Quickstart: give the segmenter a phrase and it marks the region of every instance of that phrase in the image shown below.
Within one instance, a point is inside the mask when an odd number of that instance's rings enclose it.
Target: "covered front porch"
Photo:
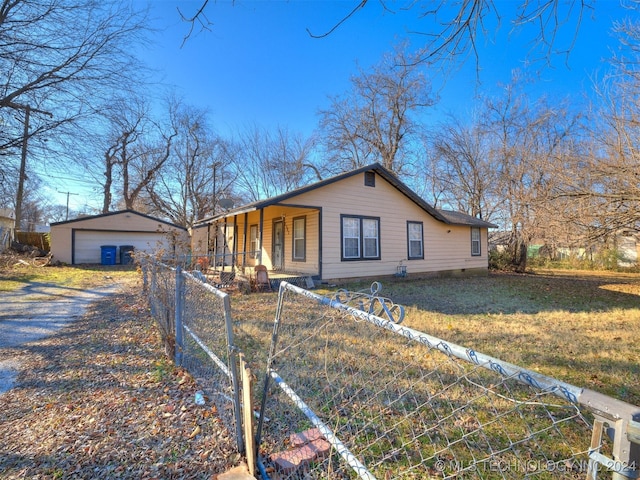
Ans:
[[[320,208],[277,204],[259,207],[255,206],[233,211],[199,222],[192,231],[192,267],[215,279],[214,283],[225,285],[239,278],[250,281],[252,285],[256,283],[256,267],[265,268],[272,288],[277,289],[280,282],[284,280],[306,288],[313,286],[313,280],[321,279],[320,244]]]
[[[250,266],[239,266],[232,264],[216,263],[215,254],[200,256],[192,256],[187,263],[186,268],[200,272],[209,283],[219,288],[227,288],[240,287],[240,289],[255,291],[277,291],[281,282],[284,281],[303,288],[315,288],[313,276],[300,272],[264,269],[264,273],[260,274],[257,268]]]

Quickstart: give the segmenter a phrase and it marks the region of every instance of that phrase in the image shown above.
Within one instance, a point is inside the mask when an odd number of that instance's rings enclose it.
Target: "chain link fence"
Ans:
[[[533,479],[555,479],[638,478],[640,408],[538,374],[402,326],[403,309],[373,292],[364,295],[341,292],[333,298],[322,297],[284,282],[281,286],[267,369],[261,390],[263,397],[256,438],[260,449],[259,467],[263,478],[282,479],[426,479],[430,478]]]
[[[597,393],[570,385],[403,326],[404,309],[379,295],[380,284],[374,283],[370,292],[339,292],[329,299],[286,282],[281,283],[268,360],[259,385],[254,388],[254,402],[260,405],[255,433],[251,429],[252,407],[247,386],[244,401],[248,410],[242,413],[242,383],[238,381],[238,361],[241,354],[233,339],[230,296],[208,284],[198,271],[190,273],[144,257],[140,260],[151,309],[163,336],[168,354],[191,373],[215,406],[228,430],[236,435],[239,451],[250,453],[257,444],[259,477],[263,479],[418,479],[441,478],[515,479],[640,479],[640,408]]]
[[[160,331],[161,337],[164,343],[165,353],[172,359],[175,354],[175,343],[176,335],[175,322],[176,300],[176,270],[168,265],[155,261],[152,257],[148,257],[138,254],[137,258],[140,262],[143,276],[143,288],[147,295],[152,316],[153,316]]]
[[[237,350],[234,345],[230,301],[228,295],[208,284],[198,272],[191,273],[182,271],[181,267],[173,267],[156,261],[152,258],[139,258],[143,274],[143,283],[147,290],[150,307],[165,342],[168,356],[175,359],[176,364],[183,367],[191,374],[202,389],[202,398],[195,401],[205,401],[206,397],[215,407],[220,418],[227,429],[235,435],[239,452],[243,453],[245,444],[242,432]]]

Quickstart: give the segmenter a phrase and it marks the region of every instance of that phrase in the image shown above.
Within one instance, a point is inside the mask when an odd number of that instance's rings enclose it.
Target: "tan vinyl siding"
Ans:
[[[315,209],[307,209],[294,207],[276,206],[265,209],[264,221],[262,259],[267,268],[272,269],[273,220],[284,219],[284,271],[317,275],[319,270],[319,237],[318,233],[319,223],[319,212]],[[306,258],[304,262],[292,260],[293,236],[293,219],[302,216],[306,217]],[[257,211],[255,215],[260,216]]]
[[[393,275],[401,261],[409,274],[481,268],[487,268],[486,229],[482,229],[482,255],[471,257],[471,235],[469,226],[451,226],[435,219],[391,185],[377,175],[375,187],[364,186],[364,175],[356,175],[315,190],[309,191],[290,200],[294,204],[322,205],[323,279],[369,277]],[[380,217],[380,260],[341,261],[341,214]],[[407,221],[423,221],[424,247],[424,260],[407,260]]]
[[[193,254],[198,256],[207,254],[208,230],[208,225],[205,225],[194,228],[191,232],[192,241],[191,242],[191,246]]]
[[[274,219],[284,220],[284,244],[283,271],[320,275],[323,280],[355,278],[373,278],[394,275],[401,264],[410,275],[471,270],[476,271],[486,270],[488,266],[487,227],[481,227],[481,255],[473,256],[471,249],[471,225],[453,225],[437,219],[418,205],[402,185],[394,186],[392,180],[375,172],[375,186],[365,186],[365,172],[337,177],[335,181],[322,182],[318,187],[301,190],[297,195],[291,194],[262,203],[265,208],[237,216],[238,253],[250,249],[249,242],[244,240],[249,231],[244,225],[259,225],[262,211],[262,264],[273,270],[272,248]],[[342,260],[342,215],[357,218],[374,218],[379,220],[379,259],[363,260]],[[408,259],[407,221],[422,223],[424,259]],[[306,217],[305,261],[292,261],[293,230],[293,218]],[[468,222],[473,220],[466,216],[449,215],[450,221]],[[258,262],[247,258],[244,264],[250,267]]]
[[[56,260],[71,264],[73,259],[74,235],[78,235],[77,242],[80,236],[92,235],[95,240],[95,256],[92,263],[100,263],[100,245],[134,245],[139,249],[154,253],[160,250],[166,251],[169,255],[185,253],[189,245],[188,235],[186,231],[163,222],[129,211],[83,218],[67,222],[51,225],[51,251]],[[86,253],[81,255],[86,258]]]
[[[247,254],[245,259],[243,254],[250,251],[250,225],[260,225],[260,212],[256,210],[245,215],[239,215],[236,220],[236,239],[233,238],[233,219],[227,219],[227,252],[226,263],[230,264],[230,256],[233,251],[234,240],[237,242],[236,259],[236,266],[252,267],[260,263],[273,270],[272,254],[273,240],[273,220],[284,220],[284,260],[283,271],[294,273],[302,273],[312,275],[317,275],[319,271],[319,214],[318,209],[280,206],[273,206],[265,209],[263,219],[261,257],[252,258]],[[299,217],[306,217],[306,256],[305,261],[292,261],[293,225],[293,219]],[[223,228],[224,223],[219,223],[219,228]],[[212,226],[212,230],[216,227]]]
[[[287,208],[285,220],[285,270],[298,273],[303,273],[312,275],[316,275],[319,270],[319,237],[318,233],[319,225],[319,215],[317,210],[313,210],[296,208]],[[306,217],[305,246],[306,250],[305,261],[293,261],[293,218]]]

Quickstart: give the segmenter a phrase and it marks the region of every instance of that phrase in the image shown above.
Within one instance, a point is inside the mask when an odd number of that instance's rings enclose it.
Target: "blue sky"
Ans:
[[[206,13],[212,24],[209,31],[196,30],[184,46],[182,40],[189,27],[180,21],[174,1],[156,1],[151,14],[157,16],[157,25],[164,29],[158,49],[147,51],[146,59],[153,67],[165,72],[165,81],[176,86],[189,102],[209,108],[215,125],[219,130],[236,129],[254,123],[269,127],[279,125],[308,134],[317,125],[317,110],[328,105],[328,96],[342,94],[348,89],[350,76],[357,73],[356,63],[364,68],[379,61],[384,52],[390,51],[393,44],[408,38],[412,45],[419,46],[424,38],[406,32],[426,30],[426,21],[419,18],[419,6],[408,10],[401,8],[413,2],[384,2],[393,12],[384,9],[378,0],[372,0],[325,39],[312,38],[307,31],[322,33],[328,31],[356,5],[356,1],[215,1],[210,1]],[[589,75],[605,66],[601,61],[611,56],[607,49],[616,45],[609,33],[613,18],[620,18],[628,13],[620,8],[618,0],[605,0],[597,3],[593,12],[588,12],[570,58],[559,55],[552,58],[552,66],[544,69],[541,62],[531,66],[532,71],[542,69],[534,90],[560,96],[589,88]],[[509,18],[505,18],[497,36],[480,43],[481,88],[489,89],[499,82],[509,82],[512,68],[523,68],[534,28],[509,36]],[[474,58],[469,58],[464,67],[452,74],[443,90],[436,112],[467,110],[477,86]],[[574,30],[570,24],[558,42],[558,47],[566,47]],[[511,13],[515,2],[496,1],[499,10]],[[180,2],[183,12],[193,12],[201,2]],[[442,84],[442,77],[434,70],[428,72],[437,86]]]
[[[195,12],[202,1],[152,0],[151,13],[158,32],[152,45],[140,52],[141,60],[154,69],[162,82],[173,87],[189,103],[209,110],[213,127],[222,135],[243,130],[254,124],[267,128],[281,126],[308,136],[317,127],[317,111],[329,105],[328,97],[345,93],[350,87],[349,77],[357,73],[357,65],[364,69],[375,63],[398,42],[408,39],[412,46],[419,46],[424,38],[407,32],[429,30],[418,6],[408,9],[402,8],[415,2],[409,0],[398,2],[386,0],[387,11],[378,0],[372,0],[326,38],[312,38],[306,30],[319,34],[329,30],[354,8],[358,1],[289,0],[285,1],[210,0],[205,14],[211,23],[207,32],[197,28],[183,46],[183,39],[190,27],[180,20],[177,6],[187,15]],[[476,90],[490,91],[496,84],[509,82],[512,70],[525,65],[529,43],[538,31],[533,26],[517,34],[510,34],[510,22],[516,1],[495,0],[495,5],[504,17],[497,35],[489,24],[490,34],[479,43],[481,85],[477,84],[475,58],[470,58],[458,69],[451,71],[447,83],[435,70],[426,70],[436,86],[442,86],[439,103],[426,114],[425,121],[435,123],[445,113],[451,111],[461,115],[470,114]],[[596,1],[594,11],[587,11],[570,57],[554,56],[550,67],[538,62],[529,69],[540,73],[537,82],[529,88],[533,95],[545,93],[554,97],[577,95],[590,88],[591,76],[604,69],[616,42],[610,34],[613,19],[623,19],[630,12],[621,8],[618,0]],[[101,200],[85,188],[57,187],[65,192],[69,189],[82,193],[70,198],[72,209],[101,206]],[[560,48],[567,47],[574,32],[573,25],[563,28],[557,44]],[[60,204],[66,203],[66,196],[60,196]]]

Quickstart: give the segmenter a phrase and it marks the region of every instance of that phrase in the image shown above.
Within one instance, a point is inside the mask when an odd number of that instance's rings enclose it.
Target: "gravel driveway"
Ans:
[[[115,284],[95,289],[81,289],[64,287],[59,285],[34,282],[29,284],[23,288],[12,292],[3,292],[0,297],[0,349],[18,347],[51,335],[70,322],[83,315],[88,305],[92,302],[116,292],[119,287]],[[0,358],[0,394],[10,389],[13,385],[21,366],[17,360],[9,358]]]
[[[115,281],[105,275],[103,285],[94,289],[74,289],[36,283],[10,296],[0,293],[0,363],[2,373],[6,390],[0,396],[0,478],[6,480],[69,478],[138,480],[155,478],[191,480],[210,480],[240,464],[242,459],[234,439],[211,404],[199,405],[194,402],[196,392],[202,388],[185,370],[175,366],[164,354],[164,347],[137,278],[119,278]],[[7,387],[17,375],[18,382],[11,388]],[[9,359],[19,364],[8,364]]]

